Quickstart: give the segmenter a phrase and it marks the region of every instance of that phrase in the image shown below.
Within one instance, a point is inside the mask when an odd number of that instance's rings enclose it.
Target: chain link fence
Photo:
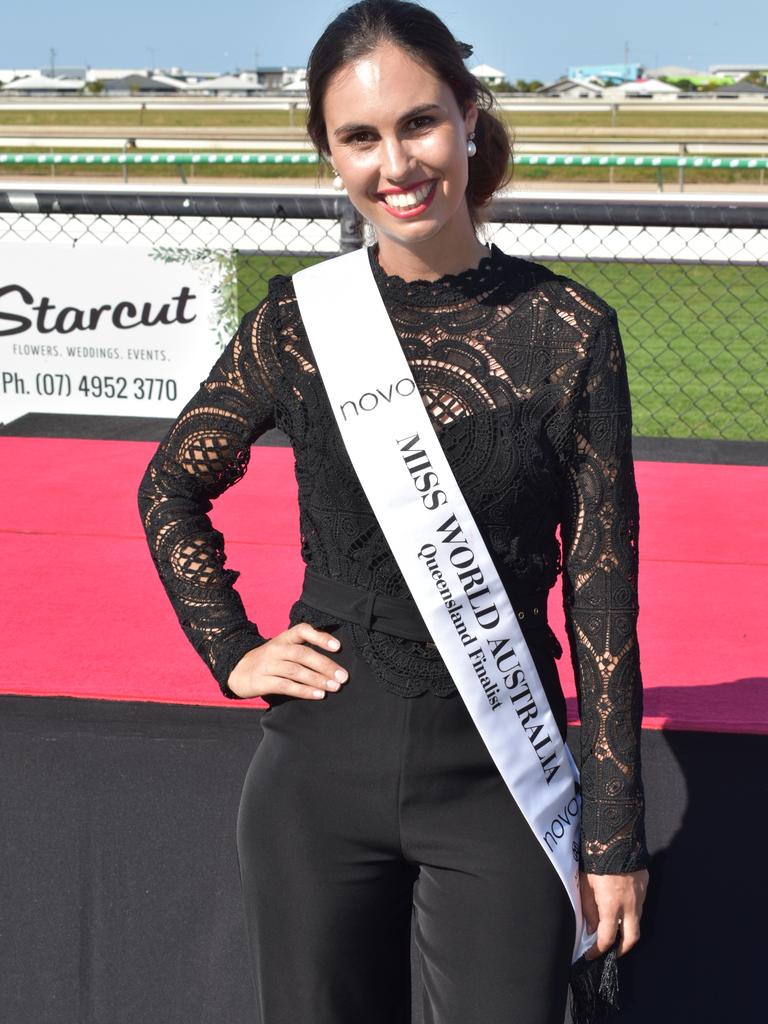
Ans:
[[[497,199],[490,208],[484,236],[510,254],[535,260],[590,287],[618,310],[629,370],[635,436],[767,441],[768,431],[768,204],[710,200],[548,199],[519,197]],[[360,245],[365,230],[346,197],[316,192],[278,194],[16,189],[0,192],[0,244],[21,241],[69,246],[88,245],[113,246],[175,247],[214,251],[230,261],[237,280],[238,318],[265,296],[268,279],[275,273],[290,273],[315,261]]]

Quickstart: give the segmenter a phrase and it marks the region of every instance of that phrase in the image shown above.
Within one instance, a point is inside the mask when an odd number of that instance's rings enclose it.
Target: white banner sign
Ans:
[[[231,257],[220,251],[87,246],[69,247],[14,242],[0,246],[0,422],[9,422],[32,412],[167,417],[175,417],[203,380],[237,324]]]

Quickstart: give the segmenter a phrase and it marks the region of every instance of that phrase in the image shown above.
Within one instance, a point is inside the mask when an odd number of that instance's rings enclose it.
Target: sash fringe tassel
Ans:
[[[570,992],[571,1024],[592,1024],[597,1021],[607,1020],[619,1009],[617,953],[618,941],[603,955],[593,960],[586,960],[585,955],[573,964],[571,971]]]

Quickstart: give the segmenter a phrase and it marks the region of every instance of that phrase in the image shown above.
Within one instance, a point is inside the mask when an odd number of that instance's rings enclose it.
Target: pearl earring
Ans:
[[[467,140],[467,153],[470,158],[476,155],[477,151],[477,147],[474,141],[474,133],[471,133]]]
[[[334,177],[332,181],[332,186],[335,190],[340,192],[344,190],[344,184],[342,179],[340,175],[336,172]]]

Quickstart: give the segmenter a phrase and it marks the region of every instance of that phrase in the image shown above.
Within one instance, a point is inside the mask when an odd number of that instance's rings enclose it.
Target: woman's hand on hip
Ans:
[[[589,932],[597,932],[595,944],[586,952],[586,959],[593,959],[610,949],[620,929],[621,935],[618,951],[620,957],[638,942],[640,934],[640,920],[649,878],[648,870],[643,870],[631,873],[614,875],[580,873],[580,889],[584,916]]]
[[[301,622],[282,632],[243,656],[229,675],[228,686],[238,696],[247,698],[273,694],[279,694],[306,699],[322,699],[328,691],[336,691],[348,680],[348,673],[328,656],[307,645],[311,644],[325,650],[339,650],[340,642],[329,633],[318,630],[307,623]]]

